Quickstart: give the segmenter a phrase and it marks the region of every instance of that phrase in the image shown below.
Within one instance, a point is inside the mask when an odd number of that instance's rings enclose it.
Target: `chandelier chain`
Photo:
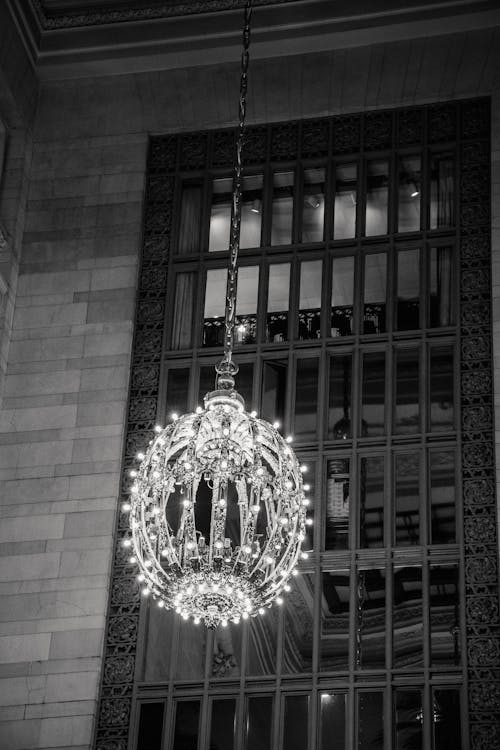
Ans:
[[[239,99],[237,137],[236,142],[236,157],[233,178],[230,229],[229,256],[226,293],[224,332],[224,357],[216,367],[217,375],[229,375],[231,380],[239,369],[232,359],[232,352],[235,322],[236,318],[236,305],[238,270],[237,266],[240,243],[243,158],[243,150],[245,134],[245,123],[247,96],[250,34],[250,26],[252,10],[252,0],[247,0],[244,11],[243,48],[241,58],[241,67]],[[221,384],[222,379],[218,377],[216,383]]]

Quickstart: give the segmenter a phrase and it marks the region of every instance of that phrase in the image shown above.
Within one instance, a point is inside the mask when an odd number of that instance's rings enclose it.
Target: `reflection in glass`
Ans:
[[[304,170],[304,188],[303,203],[302,226],[302,243],[323,241],[324,231],[324,192],[325,172],[324,168],[316,168]]]
[[[338,440],[344,440],[352,437],[352,428],[350,416],[352,380],[352,354],[334,356],[330,357],[329,384],[328,437]]]
[[[385,571],[380,569],[358,571],[357,600],[357,665],[364,669],[385,668],[386,624],[385,626],[386,606],[385,602],[386,582]]]
[[[290,584],[291,591],[285,594],[286,602],[284,609],[283,652],[282,674],[297,674],[310,673],[312,669],[313,636],[314,628],[313,622],[314,600],[314,577],[310,574],[302,574],[293,578]]]
[[[295,409],[294,420],[294,434],[304,439],[307,437],[312,437],[316,436],[318,416],[317,412],[318,384],[318,358],[297,359],[296,369]]]
[[[400,688],[395,690],[394,699],[395,704],[394,708],[395,712],[395,750],[408,750],[409,747],[413,750],[424,750],[422,745],[423,719],[423,695],[421,690],[409,689]]]
[[[451,430],[454,426],[454,391],[453,364],[453,346],[446,346],[432,347],[430,351],[430,427],[432,432]]]
[[[321,742],[319,750],[331,750],[333,737],[335,750],[346,750],[346,695],[343,693],[321,693],[320,706]]]
[[[213,699],[211,705],[210,742],[210,747],[219,750],[234,750],[235,744],[235,721],[236,699]]]
[[[361,457],[360,472],[360,498],[359,535],[361,548],[383,547],[384,539],[384,485],[385,465],[383,456]]]
[[[398,569],[394,571],[393,584],[393,667],[400,668],[418,666],[423,665],[423,626],[422,571],[419,566]]]
[[[143,674],[142,679],[146,681],[157,682],[165,682],[169,680],[174,622],[175,616],[173,612],[158,608],[150,598],[147,604],[146,646],[144,650]]]
[[[260,247],[262,212],[262,175],[248,175],[243,178],[241,212],[241,225],[240,248]],[[222,178],[213,180],[212,204],[211,209],[209,239],[209,251],[228,251],[230,238],[230,224],[232,197],[232,178]]]
[[[383,692],[358,691],[358,735],[357,750],[383,750],[384,744],[384,709]]]
[[[419,395],[419,349],[400,349],[395,352],[396,368],[396,387],[395,420],[394,429],[397,434],[413,434],[419,432],[420,428]]]
[[[387,262],[385,253],[367,254],[365,260],[364,291],[363,326],[363,334],[376,334],[385,332],[386,328],[386,300],[387,278]]]
[[[395,546],[407,546],[420,544],[420,498],[419,489],[420,455],[415,449],[412,453],[395,453]]]
[[[291,244],[292,240],[293,210],[294,184],[294,172],[276,172],[273,177],[272,223],[271,230],[271,245],[284,245]]]
[[[449,227],[454,225],[455,178],[454,173],[454,160],[452,155],[448,154],[439,154],[431,156],[430,165],[431,182],[430,189],[430,228],[433,229],[444,227]]]
[[[241,635],[242,631],[241,627],[229,623],[226,627],[219,626],[214,632],[213,643],[213,650],[211,672],[211,678],[223,678],[227,679],[239,677],[240,673],[241,657]]]
[[[343,239],[354,238],[356,233],[357,189],[357,164],[343,164],[337,166],[335,172],[334,226],[333,233],[334,240]]]
[[[307,750],[308,744],[308,724],[309,696],[305,695],[289,695],[285,697],[284,721],[283,728],[283,747],[287,750]]]
[[[331,671],[335,672],[348,669],[349,659],[349,603],[350,591],[348,571],[336,571],[334,572],[323,572],[322,577],[321,619],[320,664],[320,671]]]
[[[433,247],[430,251],[430,298],[429,323],[430,327],[439,327],[452,325],[454,321],[453,312],[452,262],[452,248],[448,247]]]
[[[419,289],[419,261],[420,253],[419,248],[397,252],[397,330],[411,330],[420,328],[419,316],[420,314]]]
[[[276,421],[283,426],[285,411],[285,404],[287,383],[288,365],[288,360],[277,360],[275,361],[266,361],[263,365],[261,409],[262,418],[268,421],[272,424]]]
[[[349,459],[338,458],[327,460],[326,498],[325,550],[340,549],[348,549],[348,543],[350,498],[349,493]]]
[[[460,662],[459,640],[460,636],[458,567],[455,563],[447,565],[430,565],[430,621],[431,643],[431,666],[448,665],[458,666]]]
[[[179,231],[178,252],[179,255],[187,255],[196,253],[200,250],[199,237],[201,224],[202,206],[202,185],[193,183],[183,183],[182,190]]]
[[[162,735],[163,725],[164,703],[141,703],[137,745],[137,750],[162,750]]]
[[[252,395],[253,389],[253,373],[254,367],[253,363],[245,362],[238,363],[239,368],[236,380],[236,387],[241,396],[244,398],[247,410],[253,408],[253,399]],[[215,388],[215,370],[213,364],[206,366],[201,366],[200,371],[198,397],[197,405],[203,404],[204,396]]]
[[[247,676],[257,676],[274,675],[276,671],[277,641],[278,636],[279,612],[277,607],[272,607],[266,610],[263,616],[252,618],[248,623],[248,639],[246,671]]]
[[[456,519],[455,496],[455,453],[451,450],[444,450],[440,451],[431,451],[429,455],[430,490],[431,514],[430,522],[431,526],[431,544],[448,544],[456,542]]]
[[[306,461],[307,472],[303,474],[305,496],[310,502],[306,512],[306,539],[303,543],[303,550],[312,550],[314,546],[314,530],[315,526],[314,522],[315,500],[315,464],[307,458]]]
[[[364,353],[363,358],[362,403],[362,434],[369,437],[381,435],[385,433],[385,352],[375,352],[373,353]]]
[[[247,708],[246,737],[245,750],[271,750],[271,744],[273,717],[273,698],[270,696],[252,696],[248,698]]]
[[[460,690],[452,688],[435,688],[433,691],[432,707],[433,711],[433,750],[449,750],[449,748],[460,750],[461,746],[461,721]]]
[[[289,305],[290,283],[290,263],[281,263],[269,265],[268,299],[267,306],[266,335],[266,341],[275,343],[288,340],[288,325]]]
[[[197,750],[198,744],[199,723],[200,709],[200,700],[186,701],[179,700],[176,704],[175,725],[173,744],[172,750]]]
[[[368,236],[387,234],[388,222],[388,186],[389,182],[388,171],[389,166],[387,160],[372,160],[367,162],[366,168],[367,172],[366,177],[366,202],[365,235]]]
[[[196,273],[192,272],[186,272],[176,274],[173,316],[171,339],[171,348],[175,350],[188,348],[192,346],[193,312],[194,308],[194,293],[196,281]]]
[[[227,277],[227,269],[223,268],[211,269],[207,270],[204,310],[203,341],[203,346],[217,346],[223,344],[224,332],[224,319]]]
[[[354,287],[354,256],[333,258],[332,271],[332,287],[330,333],[331,337],[344,336],[354,334],[353,315]]]
[[[398,203],[398,232],[420,231],[421,180],[421,161],[420,156],[402,156],[399,162],[399,180]]]
[[[179,680],[200,680],[204,677],[205,665],[206,643],[206,633],[204,628],[197,627],[194,623],[182,621],[182,625],[179,629],[179,639],[176,652],[177,660],[175,672],[175,678]]]
[[[255,266],[245,267],[239,267],[238,276],[237,296],[236,305],[236,318],[234,334],[234,345],[242,344],[255,343],[257,337],[256,333],[257,325],[257,307],[259,276],[259,267]]]
[[[322,260],[315,261],[305,261],[300,264],[300,283],[298,336],[300,340],[315,339],[321,337],[321,300],[322,278]]]
[[[175,369],[169,369],[167,377],[166,406],[166,412],[167,418],[172,412],[181,413],[187,412],[187,401],[189,378],[190,371],[189,368],[179,368]]]

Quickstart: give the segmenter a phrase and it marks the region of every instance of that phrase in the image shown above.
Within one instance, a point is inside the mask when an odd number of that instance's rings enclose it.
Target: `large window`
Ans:
[[[349,117],[301,124],[301,151],[293,147],[294,124],[257,128],[248,149],[234,356],[240,368],[236,383],[248,407],[294,436],[295,450],[308,468],[305,479],[310,489],[308,555],[283,602],[252,621],[207,631],[143,602],[134,714],[134,739],[136,750],[234,750],[353,750],[465,750],[468,745],[466,620],[468,616],[463,513],[460,393],[459,284],[458,167],[460,150],[453,133],[435,136],[442,123],[430,107],[395,113],[380,112],[364,116],[362,141]],[[222,167],[214,134],[207,161],[193,166],[179,156],[175,173],[175,212],[168,263],[164,347],[162,352],[159,418],[164,421],[172,411],[193,410],[214,383],[214,365],[221,357],[230,195],[230,155]]]

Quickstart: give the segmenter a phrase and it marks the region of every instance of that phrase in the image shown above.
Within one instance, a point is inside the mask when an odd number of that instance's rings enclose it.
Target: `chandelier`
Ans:
[[[173,609],[186,619],[214,628],[264,613],[273,603],[282,604],[299,557],[308,557],[300,548],[306,534],[306,507],[309,503],[302,480],[303,471],[290,445],[291,437],[283,438],[277,423],[273,425],[245,411],[243,399],[234,387],[238,368],[231,357],[236,315],[237,268],[241,218],[242,164],[250,34],[251,0],[247,0],[245,8],[239,103],[239,117],[234,174],[224,332],[224,356],[216,368],[215,389],[204,397],[204,406],[192,413],[177,417],[165,428],[159,427],[145,454],[138,454],[139,467],[131,472],[134,479],[130,500],[122,508],[130,513],[130,534],[123,541],[124,546],[133,548],[132,562],[137,564],[143,594],[157,600],[158,606]]]

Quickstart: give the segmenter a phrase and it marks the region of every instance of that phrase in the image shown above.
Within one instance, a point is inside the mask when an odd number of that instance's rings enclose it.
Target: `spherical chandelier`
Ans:
[[[159,606],[175,610],[184,618],[213,628],[261,614],[274,602],[281,604],[300,556],[307,557],[300,547],[306,536],[306,508],[310,501],[305,495],[300,466],[290,444],[291,438],[284,439],[277,427],[246,412],[243,399],[234,387],[238,368],[231,357],[236,315],[237,266],[241,217],[242,153],[246,100],[251,0],[246,0],[239,108],[239,120],[234,177],[224,335],[224,356],[216,368],[215,390],[205,396],[204,406],[192,413],[177,417],[165,428],[159,427],[145,454],[138,454],[140,465],[130,473],[134,478],[130,501],[122,506],[130,515],[130,535],[123,540],[124,545],[134,549],[131,561],[137,564],[143,594],[157,600]]]

